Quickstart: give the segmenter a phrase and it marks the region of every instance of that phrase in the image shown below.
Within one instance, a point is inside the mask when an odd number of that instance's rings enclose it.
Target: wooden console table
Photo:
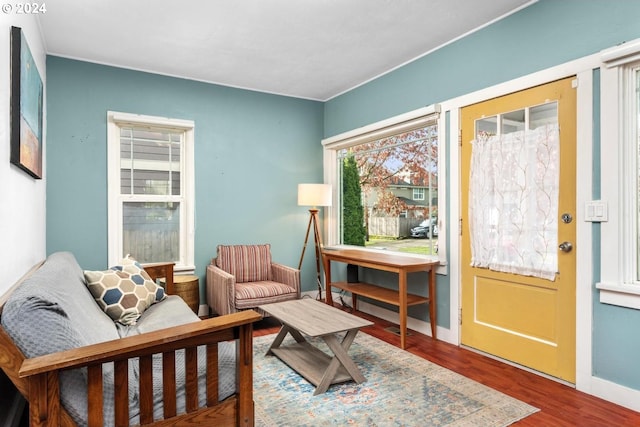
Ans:
[[[432,337],[436,340],[436,312],[435,269],[440,263],[436,260],[430,260],[393,253],[385,253],[361,249],[329,249],[325,248],[322,253],[326,277],[326,303],[333,306],[331,288],[335,287],[351,293],[353,298],[353,308],[357,311],[357,295],[391,304],[399,307],[401,346],[402,350],[406,348],[407,306],[428,303]],[[368,268],[398,273],[399,277],[399,285],[397,290],[382,287],[366,283],[331,282],[331,261],[356,265]],[[407,274],[413,272],[429,272],[428,289],[428,296],[425,297],[407,293]]]

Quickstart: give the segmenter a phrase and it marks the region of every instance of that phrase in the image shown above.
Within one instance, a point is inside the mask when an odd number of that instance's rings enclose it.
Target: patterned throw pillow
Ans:
[[[235,277],[237,283],[240,283],[271,280],[271,263],[270,244],[264,244],[262,245],[218,245],[217,250],[216,265],[223,270]]]
[[[84,271],[88,288],[98,304],[113,320],[126,325],[135,325],[138,319],[147,308],[153,304],[166,298],[164,289],[156,284],[137,261],[128,256],[122,260],[121,265],[116,265],[105,271]]]

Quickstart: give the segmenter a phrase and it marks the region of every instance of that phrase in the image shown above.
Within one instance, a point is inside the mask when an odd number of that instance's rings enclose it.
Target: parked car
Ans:
[[[437,222],[438,222],[437,218],[428,218],[424,220],[417,226],[411,229],[411,237],[418,238],[429,238],[438,236],[438,227]]]

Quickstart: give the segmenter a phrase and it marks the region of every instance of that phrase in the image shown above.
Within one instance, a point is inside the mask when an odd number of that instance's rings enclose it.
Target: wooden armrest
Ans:
[[[159,278],[165,278],[165,292],[168,294],[175,294],[175,289],[173,280],[174,272],[174,263],[150,263],[142,265],[144,269],[154,282]]]
[[[59,370],[79,368],[88,366],[92,364],[124,360],[136,357],[192,346],[233,339],[237,338],[234,333],[232,328],[252,323],[263,318],[252,309],[231,314],[133,336],[41,356],[25,360],[18,373],[21,378]]]

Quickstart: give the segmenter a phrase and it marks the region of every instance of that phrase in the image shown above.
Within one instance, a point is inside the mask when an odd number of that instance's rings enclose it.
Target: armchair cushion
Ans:
[[[297,299],[297,289],[282,283],[270,281],[261,281],[243,284],[236,284],[235,304],[237,309],[241,310],[245,309],[254,308],[259,305],[273,303],[293,299]]]
[[[262,245],[218,245],[217,249],[216,266],[235,277],[236,283],[241,283],[272,280],[270,244],[264,244]]]

